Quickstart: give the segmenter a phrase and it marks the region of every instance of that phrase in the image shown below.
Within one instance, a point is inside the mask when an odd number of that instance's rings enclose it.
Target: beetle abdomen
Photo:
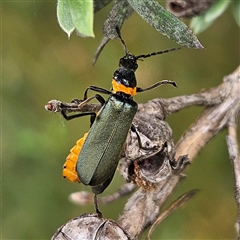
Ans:
[[[76,166],[79,154],[81,150],[83,144],[88,134],[89,133],[85,133],[84,136],[77,141],[75,146],[71,149],[69,154],[66,159],[66,161],[63,166],[63,170],[62,175],[63,177],[68,179],[71,182],[80,182],[76,170]]]

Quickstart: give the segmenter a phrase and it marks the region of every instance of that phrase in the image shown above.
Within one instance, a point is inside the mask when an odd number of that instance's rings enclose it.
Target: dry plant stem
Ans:
[[[171,190],[176,186],[180,179],[180,177],[176,175],[172,175],[171,177],[155,189],[147,192],[140,189],[130,198],[124,208],[124,210],[118,221],[119,226],[120,226],[127,232],[131,239],[136,239],[141,233],[144,229],[153,223],[156,219],[159,213],[160,208],[164,203],[169,195],[171,194]]]
[[[160,223],[168,216],[174,211],[176,210],[183,205],[188,201],[199,191],[197,188],[186,193],[181,196],[176,200],[163,212],[161,214],[157,219],[152,225],[148,233],[147,240],[150,240],[150,237],[156,226]]]
[[[174,98],[168,99],[159,99],[153,100],[157,103],[162,105],[166,112],[165,113],[166,116],[183,108],[188,107],[194,105],[205,105],[206,108],[198,119],[188,130],[181,138],[176,145],[177,151],[176,160],[180,155],[188,153],[190,160],[194,158],[201,148],[213,137],[221,130],[229,124],[231,118],[234,117],[236,120],[240,111],[240,66],[234,73],[224,78],[224,83],[217,87],[201,93],[188,96],[182,96]]]
[[[234,177],[235,181],[235,197],[238,208],[238,218],[237,223],[238,227],[238,239],[240,239],[240,162],[239,149],[237,135],[237,119],[233,116],[230,120],[229,124],[228,125],[228,135],[226,138],[226,140],[228,148],[230,158],[232,162],[233,168]]]
[[[190,18],[195,16],[200,15],[204,12],[213,4],[214,0],[203,0],[199,1],[193,0],[168,0],[166,4],[167,9],[176,16],[179,17],[186,18]]]
[[[132,183],[124,183],[118,190],[118,191],[110,195],[104,196],[102,198],[100,194],[98,198],[98,203],[103,205],[108,204],[115,201],[120,198],[133,192],[136,187],[136,185]],[[80,205],[93,204],[93,198],[92,193],[83,191],[78,191],[80,192],[75,192],[71,194],[70,193],[69,200],[70,201],[76,204]]]
[[[118,191],[111,195],[106,196],[102,197],[100,197],[98,198],[98,202],[101,204],[107,204],[112,202],[118,199],[123,196],[127,195],[132,192],[133,192],[133,191],[136,187],[136,185],[131,183],[127,183],[123,185],[118,189]]]
[[[165,113],[167,116],[170,112],[174,112],[185,107],[190,106],[194,103],[198,105],[207,105],[206,108],[197,120],[187,131],[178,142],[176,146],[176,159],[182,155],[188,154],[190,161],[192,161],[211,138],[213,138],[216,134],[230,123],[233,118],[237,120],[240,110],[240,66],[234,73],[224,78],[224,83],[220,85],[220,86],[206,92],[189,96],[185,96],[172,99],[164,99],[154,100],[156,105],[164,105],[165,109]],[[181,175],[172,175],[167,180],[151,191],[144,191],[140,189],[130,198],[125,206],[123,213],[119,218],[118,223],[129,235],[132,239],[136,239],[145,228],[155,221],[159,211],[166,199],[170,195],[181,179]],[[240,183],[239,164],[239,158],[235,153],[234,155],[233,164],[236,177],[236,199],[239,208],[240,205],[239,190]],[[236,140],[234,145],[238,145],[237,140]],[[174,102],[178,105],[174,107]]]

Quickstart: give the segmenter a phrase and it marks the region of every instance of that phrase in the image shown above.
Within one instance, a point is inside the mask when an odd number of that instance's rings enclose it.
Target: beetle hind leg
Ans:
[[[96,213],[101,217],[102,217],[102,214],[99,210],[97,200],[97,194],[94,194],[94,204]]]

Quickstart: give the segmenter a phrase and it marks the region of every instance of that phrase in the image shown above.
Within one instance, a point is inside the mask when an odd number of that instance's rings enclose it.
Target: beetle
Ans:
[[[177,48],[155,52],[145,55],[135,56],[129,52],[120,34],[119,28],[117,29],[118,35],[125,51],[125,56],[120,59],[119,64],[119,68],[114,72],[112,80],[112,87],[111,91],[95,86],[89,86],[85,91],[83,100],[74,100],[79,102],[79,110],[89,102],[94,99],[98,100],[102,106],[99,112],[86,112],[68,116],[65,110],[60,111],[65,119],[69,120],[78,117],[90,115],[91,126],[89,132],[82,137],[70,151],[63,168],[63,176],[69,180],[75,182],[81,182],[85,185],[91,186],[94,196],[96,212],[100,213],[98,209],[96,195],[102,193],[110,183],[115,173],[126,138],[130,129],[136,133],[140,148],[147,150],[156,150],[156,148],[144,148],[141,143],[141,140],[132,122],[138,108],[137,103],[133,100],[133,96],[137,93],[147,91],[155,88],[163,84],[170,84],[176,87],[176,83],[169,80],[160,81],[149,87],[144,89],[137,86],[135,72],[138,67],[137,60],[172,51],[177,50]],[[91,90],[98,93],[93,96],[88,98],[88,91]],[[99,93],[110,95],[106,101]]]

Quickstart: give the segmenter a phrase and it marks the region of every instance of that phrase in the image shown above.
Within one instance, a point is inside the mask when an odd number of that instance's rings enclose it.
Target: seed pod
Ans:
[[[72,219],[58,229],[51,239],[52,240],[89,240],[98,240],[102,239],[107,240],[119,239],[124,240],[131,240],[128,236],[119,226],[115,221],[107,219],[101,217],[96,214],[84,214],[80,216]]]

